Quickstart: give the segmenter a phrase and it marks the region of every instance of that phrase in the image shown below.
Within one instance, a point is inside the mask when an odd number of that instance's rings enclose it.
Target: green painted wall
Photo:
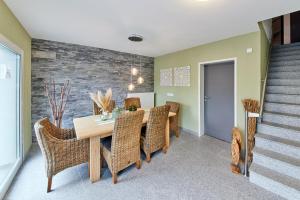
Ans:
[[[261,77],[263,81],[265,77],[267,72],[267,66],[268,62],[269,54],[270,43],[267,37],[267,35],[265,31],[261,22],[259,24],[260,32],[260,36],[261,54]],[[262,91],[263,83],[262,85],[261,89]]]
[[[2,0],[0,2],[0,34],[2,35],[15,44],[24,51],[24,55],[23,78],[23,96],[22,103],[24,108],[23,113],[23,122],[25,126],[23,132],[24,140],[24,144],[25,154],[29,151],[31,144],[31,137],[32,133],[31,128],[31,38],[29,35],[9,9]]]
[[[166,100],[170,100],[180,102],[182,105],[180,116],[180,123],[182,127],[198,133],[198,109],[199,111],[198,94],[199,90],[198,85],[198,63],[203,62],[237,57],[237,61],[237,112],[237,119],[238,127],[244,130],[244,109],[241,100],[245,98],[260,99],[261,77],[261,50],[260,31],[251,33],[223,40],[173,53],[161,56],[155,58],[154,71],[154,86],[156,94],[156,105],[160,105],[164,104]],[[191,87],[160,87],[160,69],[173,67],[186,66],[191,66]],[[246,49],[250,47],[253,48],[253,53],[249,54],[246,53]],[[174,97],[167,97],[166,92],[174,93]]]

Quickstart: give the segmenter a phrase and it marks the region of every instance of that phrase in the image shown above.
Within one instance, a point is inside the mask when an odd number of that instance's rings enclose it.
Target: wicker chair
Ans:
[[[122,114],[116,119],[113,133],[111,138],[107,138],[101,141],[101,152],[103,156],[107,163],[108,167],[112,174],[112,179],[114,184],[117,183],[117,174],[118,172],[135,163],[137,168],[139,169],[141,165],[140,156],[140,135],[144,113],[143,109],[139,111]]]
[[[98,105],[94,102],[93,103],[93,114],[96,115],[100,115],[101,114],[101,110]],[[111,113],[115,107],[115,102],[116,101],[112,100],[111,99],[108,111],[109,112]]]
[[[48,118],[43,118],[35,123],[34,127],[37,138],[38,143],[41,149],[43,156],[46,161],[46,172],[48,179],[48,183],[47,192],[51,192],[52,177],[61,171],[65,169],[79,164],[88,162],[89,158],[89,139],[77,140],[75,133],[73,129],[59,129],[48,120]]]
[[[166,104],[170,106],[170,112],[172,112],[176,113],[176,115],[172,117],[170,117],[170,131],[175,133],[176,137],[179,137],[180,133],[178,122],[179,120],[179,114],[180,104],[176,102],[167,101]]]
[[[145,153],[146,155],[146,161],[149,162],[151,161],[151,153],[152,153],[161,149],[163,149],[164,153],[166,153],[166,147],[165,149],[166,143],[165,137],[166,125],[170,108],[170,106],[166,105],[164,106],[156,107],[151,109],[150,112],[145,134],[143,133],[142,132],[141,141],[141,147]]]
[[[126,98],[124,102],[124,106],[126,110],[128,110],[130,106],[135,106],[137,108],[141,108],[140,98],[136,97],[132,97],[130,98]]]

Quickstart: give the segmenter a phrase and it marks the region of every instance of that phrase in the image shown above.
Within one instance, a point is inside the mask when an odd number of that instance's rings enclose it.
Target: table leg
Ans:
[[[169,117],[167,120],[166,127],[165,131],[166,131],[165,135],[166,139],[166,148],[165,146],[166,150],[169,148],[170,140],[170,136],[169,121]]]
[[[101,166],[101,162],[100,145],[100,137],[98,136],[94,137],[91,137],[90,140],[90,159],[89,163],[90,177],[90,181],[93,183],[99,180],[100,180]]]

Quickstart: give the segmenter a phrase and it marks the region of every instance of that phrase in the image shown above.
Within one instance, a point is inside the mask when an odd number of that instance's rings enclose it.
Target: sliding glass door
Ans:
[[[22,162],[22,145],[20,133],[20,60],[21,56],[19,54],[5,46],[0,43],[0,200],[5,193]]]

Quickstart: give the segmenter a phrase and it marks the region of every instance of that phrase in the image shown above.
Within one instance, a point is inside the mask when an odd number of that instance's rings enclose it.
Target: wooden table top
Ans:
[[[105,121],[101,121],[100,116],[101,115],[92,115],[94,116],[90,116],[78,118],[74,118],[73,121],[77,139],[84,139],[99,136],[102,138],[112,135],[112,132],[114,128],[114,124],[115,120],[111,119]],[[145,111],[144,117],[143,119],[143,123],[147,123],[149,116],[150,111]],[[173,112],[169,112],[169,117],[175,116],[177,114]]]

